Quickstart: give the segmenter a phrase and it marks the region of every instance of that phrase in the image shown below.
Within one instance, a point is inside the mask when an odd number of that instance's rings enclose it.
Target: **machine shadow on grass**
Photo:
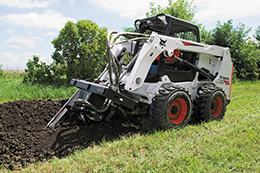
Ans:
[[[153,134],[157,131],[162,129],[156,128],[151,122],[148,114],[138,115],[129,115],[129,113],[127,118],[123,118],[120,114],[116,114],[109,122],[104,121],[100,122],[92,122],[85,124],[82,122],[76,125],[71,126],[58,132],[56,136],[56,140],[53,143],[50,149],[55,151],[55,156],[61,158],[66,156],[70,154],[74,150],[82,149],[93,146],[93,144],[97,144],[101,143],[104,139],[107,141],[112,141],[118,139],[122,137],[129,136],[139,133],[140,134]],[[191,119],[189,125],[199,125],[202,123],[197,119]]]
[[[56,134],[56,138],[53,143],[50,149],[55,152],[55,156],[61,158],[69,155],[72,151],[86,148],[87,147],[93,146],[93,144],[98,144],[105,140],[108,141],[112,141],[118,139],[122,137],[129,136],[139,133],[144,133],[148,130],[142,128],[137,116],[132,116],[130,115],[126,118],[117,113],[116,113],[112,119],[108,122],[104,120],[105,121],[99,122],[89,122],[85,123],[81,122],[75,125],[68,125],[66,121],[60,123],[60,126],[67,126],[67,128],[63,128]]]

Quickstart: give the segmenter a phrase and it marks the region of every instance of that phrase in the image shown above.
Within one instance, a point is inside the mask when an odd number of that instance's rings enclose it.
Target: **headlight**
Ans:
[[[159,15],[156,17],[164,23],[164,25],[167,25],[168,24],[166,18],[166,16],[164,15]]]
[[[150,36],[148,43],[150,44],[154,41],[155,37],[156,36]]]
[[[136,29],[139,30],[140,28],[141,22],[138,20],[135,24]]]

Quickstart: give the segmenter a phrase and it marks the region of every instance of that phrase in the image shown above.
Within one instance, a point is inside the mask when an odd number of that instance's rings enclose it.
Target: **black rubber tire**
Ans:
[[[159,92],[154,98],[149,110],[150,118],[153,124],[157,127],[161,129],[179,128],[182,127],[186,126],[190,120],[192,113],[193,105],[190,94],[189,95],[188,91],[183,88],[177,86],[171,85],[165,85],[160,88]]]
[[[195,116],[201,120],[204,121],[220,120],[224,117],[227,103],[226,96],[222,89],[211,84],[208,84],[198,89],[198,93],[195,102],[195,107],[194,116]]]

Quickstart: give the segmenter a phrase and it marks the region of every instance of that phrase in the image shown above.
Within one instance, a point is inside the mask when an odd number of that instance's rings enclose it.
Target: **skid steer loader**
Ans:
[[[222,119],[226,111],[226,107],[230,101],[233,68],[229,48],[212,45],[208,45],[200,43],[200,34],[198,26],[192,23],[165,14],[161,14],[156,16],[143,19],[139,19],[135,21],[136,33],[111,31],[107,34],[107,49],[108,63],[105,69],[96,79],[92,81],[72,79],[70,84],[78,88],[74,94],[63,106],[45,127],[53,127],[66,113],[69,110],[75,111],[84,120],[87,118],[93,121],[110,120],[114,113],[118,110],[124,111],[126,108],[137,111],[141,111],[148,106],[147,113],[149,112],[152,123],[159,128],[164,129],[184,127],[189,122],[192,116],[205,120],[218,120]]]

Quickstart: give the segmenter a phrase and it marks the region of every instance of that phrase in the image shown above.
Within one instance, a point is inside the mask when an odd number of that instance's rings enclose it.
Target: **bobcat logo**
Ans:
[[[166,47],[166,44],[167,40],[162,40],[160,37],[160,43],[158,43],[162,46]]]

